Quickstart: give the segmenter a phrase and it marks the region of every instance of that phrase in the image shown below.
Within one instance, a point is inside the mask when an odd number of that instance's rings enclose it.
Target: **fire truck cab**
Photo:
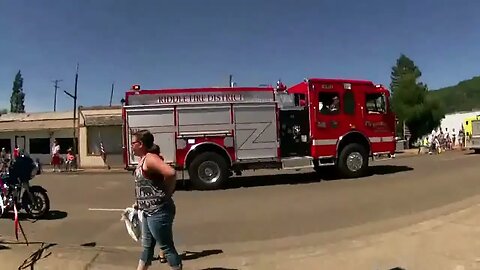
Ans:
[[[368,172],[369,158],[379,155],[393,155],[395,151],[395,117],[389,106],[389,91],[384,87],[368,81],[336,79],[320,79],[312,78],[288,88],[279,82],[276,87],[229,87],[184,89],[143,90],[137,85],[127,92],[123,105],[124,133],[124,153],[126,169],[133,169],[138,162],[131,152],[131,134],[140,129],[150,129],[166,161],[178,170],[187,171],[190,179],[197,189],[215,189],[221,187],[233,173],[240,174],[242,170],[259,169],[298,169],[312,168],[319,172],[328,166],[338,168],[344,177],[362,177]]]

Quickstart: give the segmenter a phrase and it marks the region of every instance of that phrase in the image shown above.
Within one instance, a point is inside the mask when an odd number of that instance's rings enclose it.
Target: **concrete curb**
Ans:
[[[68,175],[72,175],[99,174],[130,174],[132,173],[128,171],[123,169],[113,169],[109,170],[105,169],[79,169],[75,171],[67,172],[64,171],[60,172],[53,172],[52,169],[43,169],[42,174],[47,174]]]

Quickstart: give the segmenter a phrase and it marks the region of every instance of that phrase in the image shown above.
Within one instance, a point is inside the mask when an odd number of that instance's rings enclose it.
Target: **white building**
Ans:
[[[34,159],[39,158],[42,164],[49,164],[51,157],[51,149],[55,138],[60,145],[62,154],[65,154],[67,149],[73,146],[73,112],[48,112],[46,113],[35,113],[5,114],[0,116],[0,148],[5,148],[10,153],[17,146],[31,154]]]
[[[445,115],[445,117],[441,122],[441,127],[444,132],[447,127],[448,131],[452,131],[454,128],[456,132],[458,132],[464,122],[466,118],[472,117],[478,115],[480,115],[480,110],[478,111],[458,112],[450,114]]]

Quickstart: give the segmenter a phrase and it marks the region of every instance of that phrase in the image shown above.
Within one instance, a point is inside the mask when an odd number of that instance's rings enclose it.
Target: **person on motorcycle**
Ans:
[[[32,178],[32,174],[35,174],[36,165],[32,158],[27,154],[26,154],[24,150],[20,150],[18,157],[10,164],[9,173],[11,181],[18,181],[23,187],[20,194],[19,203],[23,197],[24,192],[29,188],[28,183]]]

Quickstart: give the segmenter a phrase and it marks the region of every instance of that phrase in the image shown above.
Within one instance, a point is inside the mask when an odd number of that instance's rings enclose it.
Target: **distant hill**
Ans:
[[[480,76],[476,76],[471,79],[462,81],[454,86],[447,87],[436,90],[431,90],[429,93],[431,96],[439,100],[442,104],[446,114],[462,111],[471,111],[476,109],[480,109]]]

